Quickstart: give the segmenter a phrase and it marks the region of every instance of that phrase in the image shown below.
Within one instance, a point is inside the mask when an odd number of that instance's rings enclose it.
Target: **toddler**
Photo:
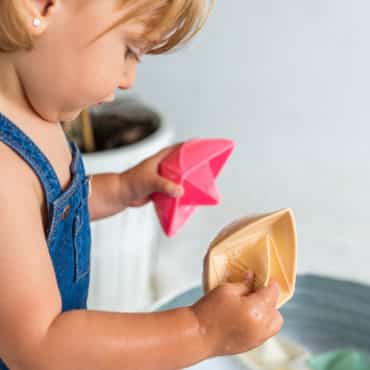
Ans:
[[[158,164],[174,147],[169,147],[127,171],[86,176],[78,147],[65,136],[61,122],[74,120],[81,111],[91,105],[112,100],[115,89],[128,89],[133,86],[137,64],[145,54],[160,54],[178,47],[191,39],[204,24],[212,5],[205,0],[0,0],[0,7],[0,335],[0,370],[165,370],[184,368],[210,357],[238,353],[254,348],[279,331],[282,325],[282,317],[276,309],[278,290],[276,283],[254,292],[252,272],[247,274],[244,282],[222,284],[191,306],[155,313],[118,313],[87,310],[86,304],[90,273],[90,222],[118,213],[129,207],[146,205],[152,192],[163,192],[175,197],[181,195],[182,188],[158,175]]]

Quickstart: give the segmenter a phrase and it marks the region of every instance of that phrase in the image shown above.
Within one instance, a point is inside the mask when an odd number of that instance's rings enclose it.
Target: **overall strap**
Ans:
[[[58,178],[51,164],[47,158],[29,136],[28,136],[19,128],[7,118],[0,113],[0,140],[9,146],[23,158],[32,168],[39,178],[44,190],[47,202],[47,209],[50,210],[50,204],[62,193],[62,188]]]

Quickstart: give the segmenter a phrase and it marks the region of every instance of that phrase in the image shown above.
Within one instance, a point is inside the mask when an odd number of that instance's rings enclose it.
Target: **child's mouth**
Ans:
[[[113,102],[114,98],[114,96],[110,96],[110,97],[104,100],[97,103],[97,105],[101,105],[101,104]]]

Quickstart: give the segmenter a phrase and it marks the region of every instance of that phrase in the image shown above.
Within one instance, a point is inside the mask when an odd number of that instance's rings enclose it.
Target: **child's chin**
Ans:
[[[62,114],[59,120],[63,122],[69,122],[73,121],[78,118],[82,110],[83,109],[79,109],[79,110],[72,112],[68,112]]]

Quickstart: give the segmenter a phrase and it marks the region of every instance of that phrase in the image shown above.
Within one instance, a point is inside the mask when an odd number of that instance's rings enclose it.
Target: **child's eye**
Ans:
[[[137,62],[141,62],[141,59],[138,53],[131,48],[132,47],[127,46],[125,49],[125,59],[133,58],[136,59]]]

